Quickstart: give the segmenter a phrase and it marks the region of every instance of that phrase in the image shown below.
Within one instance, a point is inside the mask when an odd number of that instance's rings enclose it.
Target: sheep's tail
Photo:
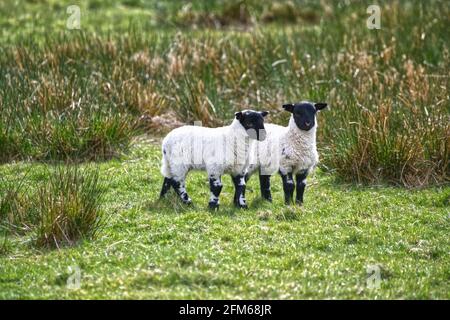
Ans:
[[[169,178],[171,177],[170,168],[169,162],[167,158],[167,152],[168,152],[167,148],[166,148],[163,143],[162,150],[162,159],[161,170],[161,174],[165,177]]]

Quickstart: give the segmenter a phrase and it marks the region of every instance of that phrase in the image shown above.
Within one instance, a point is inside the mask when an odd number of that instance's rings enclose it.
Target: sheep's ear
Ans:
[[[264,117],[265,117],[270,113],[266,111],[263,111],[259,113]]]
[[[321,110],[327,107],[327,103],[316,103],[314,104],[316,111],[317,111]]]
[[[294,109],[294,104],[284,104],[282,107],[287,111],[292,113]]]
[[[243,114],[241,113],[243,112],[236,112],[235,115],[235,117],[237,120],[241,120]]]

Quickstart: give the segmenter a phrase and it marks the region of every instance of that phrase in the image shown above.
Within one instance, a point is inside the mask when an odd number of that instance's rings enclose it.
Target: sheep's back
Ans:
[[[242,145],[245,139],[234,136],[229,129],[229,127],[212,128],[193,126],[185,126],[176,129],[170,132],[163,141],[163,151],[166,158],[172,167],[177,166],[181,166],[188,170],[193,169],[207,170],[211,172],[223,173],[223,171],[236,172],[241,172],[243,167],[245,167],[247,162],[247,156],[245,152],[246,147]],[[232,139],[238,139],[237,141]]]

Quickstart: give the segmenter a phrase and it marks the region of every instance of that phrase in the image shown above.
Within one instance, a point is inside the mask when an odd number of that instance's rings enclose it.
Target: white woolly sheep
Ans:
[[[286,204],[293,202],[293,195],[295,188],[293,177],[295,175],[297,184],[296,201],[297,204],[302,204],[304,192],[306,185],[306,177],[317,164],[319,159],[316,144],[316,132],[317,128],[316,119],[316,113],[326,107],[327,103],[318,103],[302,102],[295,104],[286,104],[282,106],[287,111],[292,113],[287,127],[271,124],[265,124],[267,139],[254,145],[252,152],[255,161],[249,166],[247,178],[259,168],[260,188],[262,197],[268,201],[272,201],[270,186],[270,177],[278,171],[282,178],[285,201]]]
[[[231,174],[235,189],[234,204],[241,208],[246,208],[245,189],[245,177],[249,163],[249,152],[256,140],[265,140],[264,117],[269,113],[247,110],[235,113],[235,120],[228,126],[217,128],[209,128],[198,126],[185,126],[172,130],[164,139],[162,145],[162,163],[161,172],[164,177],[163,185],[161,190],[160,197],[164,197],[168,190],[172,187],[184,203],[188,205],[192,202],[186,191],[185,180],[187,173],[191,170],[206,170],[208,174],[211,193],[209,203],[211,210],[219,207],[219,195],[222,189],[221,176],[225,173]]]

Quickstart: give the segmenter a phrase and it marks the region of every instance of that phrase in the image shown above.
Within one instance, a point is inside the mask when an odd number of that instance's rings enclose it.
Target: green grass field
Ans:
[[[39,0],[1,1],[0,7],[0,299],[173,299],[450,299],[450,172],[449,35],[450,7],[447,1],[381,1],[381,30],[366,29],[367,7],[372,1],[218,1],[90,0],[81,2],[81,30],[66,30],[67,8],[73,1]],[[299,100],[326,101],[331,107],[319,115],[318,144],[322,164],[308,180],[304,206],[284,206],[280,176],[272,177],[274,203],[261,202],[257,176],[250,180],[247,193],[249,210],[238,210],[232,207],[233,188],[230,177],[225,177],[219,212],[207,210],[209,191],[205,173],[190,173],[186,187],[195,204],[185,208],[172,192],[165,200],[157,200],[163,179],[159,171],[161,136],[173,127],[198,120],[211,127],[229,123],[237,109],[270,110],[270,121],[286,125],[287,117],[280,104]]]
[[[251,179],[248,192],[249,210],[232,210],[232,194],[231,179],[225,178],[221,210],[213,213],[206,210],[209,193],[205,174],[196,173],[189,176],[188,187],[194,202],[193,208],[183,208],[174,196],[160,202],[158,196],[161,180],[159,173],[160,148],[147,141],[140,141],[127,156],[98,165],[107,190],[103,209],[111,213],[106,227],[95,241],[85,241],[73,247],[50,251],[34,249],[23,237],[13,239],[7,255],[1,258],[0,298],[150,298],[154,299],[175,298],[245,298],[249,299],[266,298],[296,299],[309,298],[390,298],[400,299],[449,298],[450,265],[448,255],[450,248],[448,206],[449,189],[432,189],[412,191],[391,187],[358,187],[335,183],[333,176],[319,172],[311,179],[306,195],[305,206],[301,208],[286,208],[283,204],[280,177],[274,177],[274,204],[260,203],[256,178]],[[46,174],[45,165],[19,163],[1,167],[1,174],[18,176],[28,172],[28,181],[42,181]],[[68,266],[79,266],[81,273],[81,289],[67,289]],[[367,266],[378,265],[381,271],[380,288],[367,288]]]

